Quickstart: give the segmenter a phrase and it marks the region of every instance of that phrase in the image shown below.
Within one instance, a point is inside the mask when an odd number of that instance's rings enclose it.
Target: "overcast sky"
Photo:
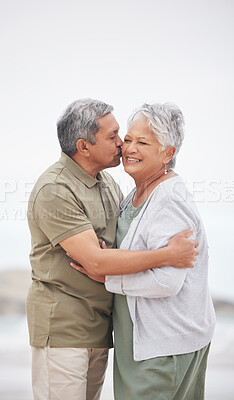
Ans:
[[[36,174],[58,157],[59,148],[56,137],[56,120],[66,106],[77,98],[87,97],[99,98],[114,105],[116,117],[121,125],[121,134],[125,134],[125,121],[131,110],[143,102],[159,102],[172,101],[180,106],[185,115],[187,135],[180,161],[193,174],[214,176],[218,178],[232,178],[232,163],[234,87],[233,73],[234,69],[234,2],[230,0],[166,0],[162,1],[154,0],[120,0],[114,2],[110,0],[89,1],[69,0],[0,0],[1,56],[1,127],[2,131],[1,160],[3,164],[3,175],[11,177],[19,175],[26,176]]]
[[[3,212],[20,202],[20,207],[25,207],[26,191],[32,189],[32,183],[44,169],[58,159],[60,151],[56,135],[56,120],[67,105],[78,98],[91,97],[106,101],[115,107],[114,113],[121,126],[120,134],[123,138],[126,131],[126,120],[132,109],[144,102],[175,102],[182,110],[185,117],[186,138],[178,156],[177,171],[184,177],[195,196],[205,219],[207,214],[203,211],[209,209],[209,221],[218,214],[227,213],[228,227],[234,213],[233,140],[234,81],[233,77],[234,65],[234,2],[230,0],[143,0],[94,1],[86,0],[0,0],[1,82],[1,142],[0,151],[1,173],[1,205]],[[110,171],[123,186],[124,192],[128,190],[130,180],[125,178],[121,168]],[[4,229],[15,221],[9,216],[2,221]],[[19,231],[26,222],[17,222]],[[214,229],[209,224],[208,231]]]

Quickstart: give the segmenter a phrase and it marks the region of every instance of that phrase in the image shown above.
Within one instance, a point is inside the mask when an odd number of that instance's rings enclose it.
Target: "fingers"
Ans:
[[[181,231],[181,235],[185,237],[186,238],[190,237],[193,233],[194,232],[194,228],[190,228],[186,230],[182,232]]]
[[[76,264],[72,262],[70,264],[71,267],[78,270],[79,266]]]
[[[70,264],[71,267],[84,274],[87,275],[87,271],[81,266],[79,266],[76,264],[72,262]]]
[[[196,260],[197,260],[197,256],[199,255],[199,251],[198,250],[194,248],[194,253],[192,257],[188,262],[187,260],[187,268],[194,268]]]
[[[105,241],[102,241],[101,246],[102,249],[107,249],[107,247]]]
[[[198,255],[199,255],[199,251],[195,249],[194,250],[193,259],[195,262]]]
[[[194,266],[194,262],[196,261],[198,254],[199,256],[199,251],[195,249],[193,257],[191,262],[191,266],[189,267],[193,268]]]
[[[175,236],[178,237],[182,237],[186,238],[190,237],[193,233],[194,232],[194,228],[190,228],[188,229],[183,231],[176,234]]]
[[[191,240],[191,242],[196,249],[199,245],[199,244],[197,240]]]

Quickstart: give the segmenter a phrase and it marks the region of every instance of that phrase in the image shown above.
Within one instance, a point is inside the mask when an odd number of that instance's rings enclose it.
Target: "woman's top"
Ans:
[[[142,250],[159,248],[167,245],[169,239],[177,233],[193,226],[194,232],[191,238],[198,240],[199,244],[199,253],[193,269],[178,269],[170,266],[152,269],[140,273],[120,276],[106,276],[106,289],[112,292],[126,295],[133,326],[133,344],[134,360],[138,361],[160,356],[189,353],[200,349],[208,344],[212,339],[215,323],[215,314],[208,288],[208,247],[204,228],[197,209],[190,194],[179,176],[175,176],[159,184],[150,195],[139,213],[133,220],[126,235],[121,244],[121,249],[136,250]],[[125,209],[133,197],[135,190],[133,190],[122,203],[121,212]]]
[[[116,236],[116,240],[117,248],[120,248],[122,242],[127,233],[132,222],[134,218],[136,218],[139,213],[144,205],[146,203],[144,202],[138,207],[134,207],[131,200],[126,207],[121,213],[121,219],[119,216],[118,223],[118,224]]]
[[[124,400],[128,399],[141,400],[155,400],[155,397],[159,395],[161,399],[173,398],[173,400],[180,400],[185,397],[187,400],[198,399],[204,399],[204,383],[209,345],[195,352],[177,355],[151,358],[143,361],[134,361],[133,356],[133,327],[125,295],[115,294],[114,298],[113,315],[114,340],[115,344],[114,361],[114,394],[115,400]],[[121,243],[127,232],[132,221],[140,211],[144,204],[135,209],[131,200],[118,219],[117,242],[117,246],[120,247]]]

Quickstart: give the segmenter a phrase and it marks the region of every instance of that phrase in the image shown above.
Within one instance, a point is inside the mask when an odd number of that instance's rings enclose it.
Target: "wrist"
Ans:
[[[166,246],[166,247],[160,249],[161,251],[161,253],[162,261],[160,266],[163,267],[167,266],[172,265],[172,259],[173,257],[172,252],[170,247]]]

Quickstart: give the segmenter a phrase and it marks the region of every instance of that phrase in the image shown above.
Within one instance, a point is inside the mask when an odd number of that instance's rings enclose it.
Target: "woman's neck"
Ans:
[[[160,170],[158,173],[150,177],[145,180],[137,181],[135,179],[136,187],[136,191],[132,202],[134,207],[138,207],[146,200],[147,200],[150,195],[155,188],[162,182],[174,176],[175,174],[173,170],[168,171],[166,175],[164,171]]]

